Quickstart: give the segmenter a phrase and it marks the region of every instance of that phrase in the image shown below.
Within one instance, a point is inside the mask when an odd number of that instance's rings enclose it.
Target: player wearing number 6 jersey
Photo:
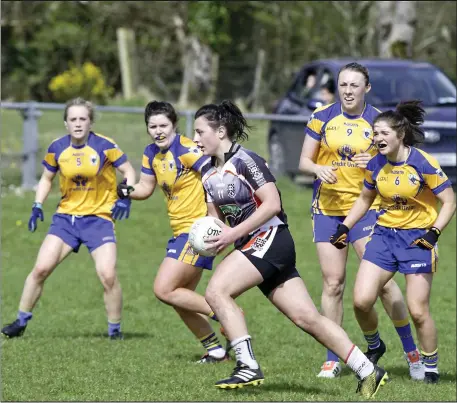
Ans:
[[[357,63],[350,63],[340,70],[338,78],[338,89],[340,101],[317,109],[313,113],[306,127],[306,135],[300,161],[300,168],[303,172],[315,175],[312,209],[313,237],[316,247],[323,277],[323,285],[321,307],[323,314],[341,326],[343,317],[343,295],[345,286],[348,249],[336,250],[329,242],[329,238],[344,219],[356,199],[361,192],[366,164],[378,152],[373,142],[372,121],[381,112],[365,102],[365,94],[371,90],[368,71],[365,67]],[[417,350],[412,336],[406,307],[401,291],[396,283],[392,279],[380,292],[380,298],[398,333],[405,352],[413,355],[407,355],[411,377],[416,378],[424,377],[420,363],[414,361]],[[370,209],[348,234],[348,238],[360,260],[363,254],[367,238],[374,226],[379,201],[375,200]],[[376,329],[370,329],[365,335],[368,345],[367,356],[376,364],[387,349],[376,336]],[[331,350],[327,350],[327,358],[322,367],[318,377],[334,378],[340,374],[341,366],[337,357]]]
[[[8,337],[17,337],[22,335],[32,315],[32,311],[41,295],[45,281],[59,263],[63,261],[72,251],[77,252],[81,244],[86,245],[95,263],[96,271],[104,289],[104,298],[108,321],[108,334],[111,339],[121,339],[122,335],[120,326],[122,306],[122,294],[116,271],[116,241],[113,219],[121,219],[128,216],[131,203],[117,199],[116,190],[116,169],[122,173],[126,184],[131,186],[135,181],[135,173],[126,156],[119,148],[113,140],[90,131],[94,118],[93,105],[81,98],[76,98],[67,103],[64,113],[64,122],[69,134],[54,141],[49,147],[43,162],[44,170],[38,185],[29,223],[29,231],[35,232],[38,218],[43,221],[42,205],[50,192],[53,178],[59,171],[61,197],[49,231],[42,244],[34,267],[26,280],[19,306],[19,310],[16,321],[4,327],[1,332]]]
[[[405,274],[408,307],[416,328],[418,337],[422,350],[422,359],[425,365],[424,381],[428,383],[437,383],[439,378],[438,365],[437,331],[430,313],[429,302],[433,275],[436,271],[437,261],[437,240],[455,212],[455,197],[450,182],[435,159],[428,154],[414,147],[415,143],[423,142],[424,134],[420,126],[423,122],[424,112],[419,101],[410,101],[398,105],[396,110],[382,113],[374,120],[374,139],[380,153],[369,162],[366,171],[363,190],[345,219],[329,240],[338,248],[343,248],[347,243],[347,235],[356,222],[366,213],[377,195],[381,197],[380,215],[368,242],[356,279],[354,290],[354,306],[356,317],[362,330],[377,329],[378,321],[374,306],[379,290],[398,272]],[[437,208],[438,199],[443,204],[438,215]]]

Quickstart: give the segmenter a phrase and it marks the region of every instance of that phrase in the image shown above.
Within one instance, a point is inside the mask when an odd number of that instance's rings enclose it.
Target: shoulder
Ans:
[[[414,147],[411,147],[411,152],[408,164],[413,166],[424,173],[431,174],[435,173],[438,174],[442,171],[436,158],[429,154],[424,151]]]
[[[334,103],[322,106],[315,109],[310,118],[310,121],[314,119],[324,122],[326,122],[341,114],[341,105],[339,102],[335,102],[337,103]]]
[[[158,146],[156,144],[152,143],[148,145],[147,145],[144,150],[144,155],[149,156],[147,157],[153,158],[160,150]]]
[[[51,143],[48,148],[48,152],[55,153],[61,152],[62,151],[70,146],[71,142],[70,135],[66,135],[55,139],[51,142]]]
[[[363,114],[363,118],[371,125],[373,124],[374,120],[381,112],[380,110],[376,108],[369,104],[366,104],[365,110],[364,110]]]
[[[377,154],[368,162],[367,167],[366,169],[373,172],[374,171],[383,167],[387,162],[387,158],[384,156],[380,154]]]
[[[92,146],[95,146],[95,148],[100,149],[98,148],[105,149],[118,148],[118,147],[115,141],[109,137],[104,136],[98,133],[91,132],[89,136],[90,136],[88,140],[88,144]]]
[[[179,155],[188,154],[194,154],[197,156],[201,156],[203,155],[201,151],[193,140],[187,137],[181,135],[177,135],[177,141],[173,144],[176,144],[176,147],[174,147],[174,151]]]

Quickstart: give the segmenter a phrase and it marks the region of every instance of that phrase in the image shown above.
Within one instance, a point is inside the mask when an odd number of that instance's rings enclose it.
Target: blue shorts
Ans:
[[[65,214],[55,213],[53,217],[48,233],[57,236],[67,244],[72,247],[74,252],[77,253],[81,244],[84,244],[90,252],[102,245],[109,242],[116,242],[114,223],[105,219],[94,215],[82,216],[76,216]]]
[[[207,257],[195,254],[188,241],[188,233],[183,233],[170,239],[167,245],[167,252],[166,257],[172,258],[194,266],[199,267],[205,269],[212,270],[213,260],[214,262],[214,257]]]
[[[313,243],[322,242],[329,242],[330,237],[336,232],[338,225],[342,223],[347,216],[330,216],[319,214],[313,214]],[[351,229],[348,234],[347,241],[353,243],[358,240],[369,236],[377,220],[377,210],[369,210]]]
[[[422,249],[415,245],[411,246],[412,242],[427,231],[426,229],[394,229],[376,225],[372,234],[367,243],[363,259],[373,263],[385,270],[392,272],[399,272],[405,274],[432,273],[436,271],[438,257],[437,250],[437,246],[431,250]]]

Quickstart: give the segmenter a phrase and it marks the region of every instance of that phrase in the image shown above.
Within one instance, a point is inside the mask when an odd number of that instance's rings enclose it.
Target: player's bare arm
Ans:
[[[360,195],[355,202],[347,216],[343,222],[343,224],[349,228],[351,228],[367,213],[376,197],[376,190],[370,190],[364,186]]]
[[[134,182],[135,184],[136,176],[135,171],[133,167],[129,161],[127,161],[117,167],[117,169],[123,176],[125,180],[126,178],[126,184],[129,186],[133,186]]]
[[[144,200],[149,198],[153,193],[157,184],[157,180],[155,175],[149,175],[141,172],[139,182],[133,186],[135,190],[130,194],[129,198],[136,200]]]
[[[441,192],[436,195],[437,199],[441,202],[442,205],[440,211],[436,220],[433,226],[437,228],[441,231],[447,226],[455,212],[456,208],[456,204],[454,191],[453,191],[452,187],[448,187]]]
[[[35,202],[43,204],[48,196],[52,188],[52,183],[54,176],[55,178],[56,173],[52,172],[46,168],[44,168],[43,171],[42,175],[38,184],[37,187],[35,199]]]
[[[311,175],[315,175],[324,182],[327,183],[332,184],[337,182],[337,176],[332,172],[337,169],[336,167],[326,166],[319,165],[315,163],[316,161],[320,146],[320,142],[309,136],[306,136],[303,145],[299,165],[299,170],[307,174]]]

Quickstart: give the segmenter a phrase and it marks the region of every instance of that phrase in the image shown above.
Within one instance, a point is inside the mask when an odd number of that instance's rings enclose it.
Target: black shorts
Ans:
[[[236,248],[242,252],[258,270],[262,276],[264,280],[258,287],[267,298],[273,290],[290,279],[300,276],[296,268],[296,255],[294,241],[287,226],[282,226],[276,227],[271,227],[268,231],[257,233],[246,242]]]

